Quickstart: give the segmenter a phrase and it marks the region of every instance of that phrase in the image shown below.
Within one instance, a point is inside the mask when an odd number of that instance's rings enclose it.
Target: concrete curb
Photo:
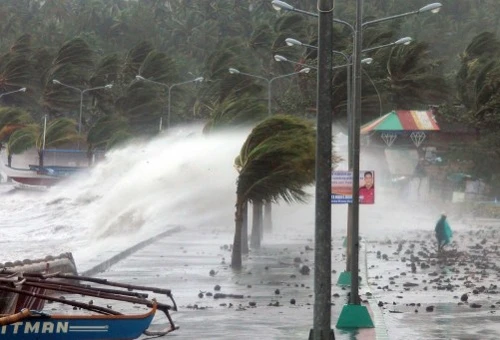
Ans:
[[[378,303],[376,298],[371,291],[369,282],[368,277],[368,265],[366,244],[363,242],[361,242],[364,253],[364,266],[363,281],[365,282],[365,286],[366,292],[372,293],[367,298],[374,318],[373,322],[375,327],[375,335],[377,340],[389,340],[389,336],[387,330],[384,317],[379,308]]]
[[[108,259],[79,274],[85,276],[93,276],[100,273],[105,271],[115,264],[131,255],[141,249],[151,244],[160,239],[181,231],[184,228],[181,226],[175,226],[175,227],[149,238],[130,247],[122,251]]]

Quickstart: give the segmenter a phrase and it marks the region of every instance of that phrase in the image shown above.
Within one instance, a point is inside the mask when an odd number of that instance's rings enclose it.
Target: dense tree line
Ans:
[[[166,87],[135,79],[137,75],[168,85],[204,76],[204,83],[179,86],[172,90],[172,124],[201,119],[207,122],[206,132],[230,125],[255,123],[267,115],[267,83],[257,78],[228,73],[229,66],[268,79],[300,70],[298,64],[274,61],[273,55],[280,54],[291,60],[315,66],[315,50],[286,46],[285,38],[294,38],[313,46],[317,41],[317,24],[315,18],[284,11],[274,11],[269,0],[143,0],[137,1],[115,0],[5,0],[0,3],[0,94],[26,87],[28,92],[1,96],[3,128],[14,110],[22,109],[26,114],[11,123],[23,126],[40,124],[46,114],[50,120],[66,118],[77,122],[81,96],[76,90],[57,84],[55,80],[82,90],[112,84],[112,89],[89,91],[83,97],[83,137],[70,133],[75,138],[84,138],[90,148],[106,148],[134,136],[156,134],[160,120],[165,114],[168,99]],[[441,106],[442,117],[471,124],[477,129],[483,144],[474,146],[497,156],[490,146],[499,144],[492,133],[498,124],[498,36],[500,9],[495,0],[442,0],[443,8],[438,15],[423,13],[371,26],[364,31],[363,49],[384,45],[406,36],[414,37],[413,44],[376,50],[365,55],[375,61],[363,70],[363,121],[368,121],[391,109],[425,109],[429,104]],[[272,84],[272,112],[308,117],[314,116],[316,75],[312,72],[280,79]],[[402,1],[382,0],[365,0],[364,21],[412,11],[428,4],[427,0]],[[337,124],[345,124],[347,102],[346,67],[334,73],[334,100],[332,111]],[[335,49],[348,55],[353,51],[351,31],[335,23]],[[335,17],[353,23],[354,1],[336,1]],[[310,12],[316,11],[316,0],[289,0],[290,4]],[[13,132],[11,128],[0,133],[5,140]],[[34,140],[41,129],[31,129]],[[335,62],[341,66],[346,61],[336,58]],[[22,141],[28,141],[25,130]]]

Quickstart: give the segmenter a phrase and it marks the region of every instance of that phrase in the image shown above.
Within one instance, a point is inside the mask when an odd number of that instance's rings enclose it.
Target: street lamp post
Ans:
[[[0,94],[0,98],[2,98],[4,96],[12,94],[19,92],[26,92],[26,89],[27,88],[23,87],[22,88],[15,90],[3,93]]]
[[[185,84],[194,82],[196,83],[203,82],[205,78],[201,77],[198,77],[194,79],[178,83],[176,83],[169,85],[159,82],[148,79],[143,77],[137,74],[136,78],[137,80],[144,81],[156,84],[167,88],[168,103],[167,106],[167,130],[170,129],[171,121],[171,91],[174,87]],[[159,131],[161,132],[162,130],[162,125],[163,117],[160,117]]]
[[[332,53],[340,55],[345,59],[348,64],[347,73],[347,105],[348,131],[348,170],[352,171],[353,164],[352,131],[353,126],[352,121],[353,116],[352,113],[352,66],[353,54],[349,55],[349,56],[342,52],[333,50]],[[338,279],[337,284],[342,285],[350,285],[351,281],[351,274],[350,270],[351,264],[351,251],[350,244],[351,237],[350,232],[352,228],[352,204],[348,204],[347,238],[348,244],[346,258],[346,270],[340,274]],[[413,40],[409,37],[405,37],[391,43],[366,49],[361,51],[364,53],[384,48],[402,44],[407,45]],[[317,49],[317,46],[306,44],[292,38],[288,38],[284,40],[288,46],[302,46],[313,49]],[[372,58],[366,58],[361,60],[362,64],[366,63],[367,64],[371,63]],[[275,56],[276,61],[283,61],[287,58],[280,56]]]
[[[309,73],[312,67],[307,67],[295,72],[291,73],[274,77],[269,79],[264,77],[243,72],[240,71],[234,68],[230,68],[228,69],[229,73],[234,74],[238,74],[245,75],[250,77],[257,78],[263,80],[267,82],[268,87],[267,92],[268,90],[268,116],[272,116],[272,82],[275,80],[283,78],[297,74],[305,73]]]
[[[423,7],[418,10],[362,23],[362,12],[363,0],[356,0],[356,20],[354,26],[345,21],[333,18],[332,21],[344,25],[350,29],[353,35],[353,86],[351,127],[349,130],[349,149],[352,156],[353,190],[353,200],[350,211],[348,214],[348,232],[349,248],[351,251],[351,290],[349,303],[351,308],[344,308],[337,324],[337,328],[350,327],[358,328],[363,327],[373,327],[373,325],[367,311],[361,311],[360,307],[359,290],[359,218],[359,162],[360,146],[361,96],[361,78],[362,74],[361,65],[362,41],[362,29],[369,25],[395,19],[430,11],[437,14],[442,6],[442,3],[433,3]],[[313,13],[297,9],[283,1],[273,0],[272,3],[273,7],[278,10],[283,9],[317,17],[321,19],[322,13]],[[362,320],[358,317],[356,321],[352,320],[353,311],[357,309],[367,316],[367,320]]]
[[[374,327],[367,310],[361,310],[359,294],[359,186],[360,158],[360,138],[361,116],[361,82],[362,72],[361,68],[362,40],[362,29],[368,25],[426,11],[432,11],[436,13],[442,4],[432,4],[424,7],[417,11],[407,13],[390,17],[366,22],[362,23],[363,0],[356,0],[356,20],[354,36],[353,70],[354,94],[352,99],[353,103],[352,107],[353,111],[352,128],[352,143],[350,146],[352,150],[353,195],[352,212],[351,218],[352,222],[350,246],[351,252],[351,292],[349,301],[350,305],[345,305],[338,320],[337,327],[347,327],[351,326],[360,327]],[[352,311],[359,310],[364,317],[356,320],[352,319]]]
[[[85,89],[81,89],[61,82],[55,79],[51,81],[55,84],[69,88],[74,90],[80,92],[80,100],[79,117],[78,130],[78,134],[81,135],[82,123],[83,101],[83,97],[85,93],[95,90],[102,89],[111,89],[113,85],[111,84],[107,84],[107,85],[90,88]]]
[[[306,67],[296,72],[291,73],[274,77],[270,79],[256,75],[242,72],[235,68],[228,68],[229,73],[234,74],[239,74],[259,79],[263,80],[267,82],[268,102],[267,101],[268,111],[269,118],[272,114],[272,82],[275,80],[291,76],[297,74],[305,73],[309,73],[312,67]],[[266,219],[265,225],[268,230],[272,230],[272,220],[271,216],[272,212],[272,206],[270,201],[266,201],[265,206],[265,213]]]

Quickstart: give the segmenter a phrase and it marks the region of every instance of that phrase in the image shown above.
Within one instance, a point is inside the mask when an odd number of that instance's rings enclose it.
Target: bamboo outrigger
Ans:
[[[87,340],[96,339],[104,340],[123,339],[135,339],[142,334],[153,336],[160,336],[165,335],[177,329],[170,315],[170,311],[176,311],[177,307],[170,290],[154,287],[125,284],[104,279],[69,274],[55,273],[50,274],[40,273],[19,273],[4,269],[0,274],[0,292],[19,297],[26,297],[38,301],[36,305],[42,307],[37,310],[28,308],[23,308],[11,313],[0,315],[0,339],[24,339],[28,340],[61,339]],[[112,309],[109,305],[105,307],[92,303],[86,303],[53,296],[55,292],[74,294],[142,305],[149,307],[149,311],[142,314],[125,315]],[[71,313],[63,314],[51,314],[41,310],[46,302],[55,302],[74,307],[74,309],[83,309],[94,314],[86,314],[79,312],[78,316]],[[155,315],[158,310],[163,312],[168,320],[169,328],[159,331],[152,331],[148,329]],[[149,299],[146,291],[164,295],[171,301],[171,305],[158,302],[156,299]],[[88,283],[96,284],[100,286],[94,286]]]

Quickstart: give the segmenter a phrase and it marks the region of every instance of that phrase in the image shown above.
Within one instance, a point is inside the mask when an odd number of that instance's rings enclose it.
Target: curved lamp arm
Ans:
[[[82,92],[82,90],[78,88],[61,82],[56,79],[53,79],[52,82],[54,84],[60,85],[65,87],[70,88],[76,91],[81,92]]]
[[[269,81],[270,80],[264,77],[248,73],[242,72],[237,69],[233,68],[230,68],[228,69],[229,73],[234,74],[239,74],[260,79],[267,81]]]
[[[7,92],[0,94],[0,98],[4,96],[19,92],[26,92],[26,88],[24,87],[21,88],[13,91]]]

